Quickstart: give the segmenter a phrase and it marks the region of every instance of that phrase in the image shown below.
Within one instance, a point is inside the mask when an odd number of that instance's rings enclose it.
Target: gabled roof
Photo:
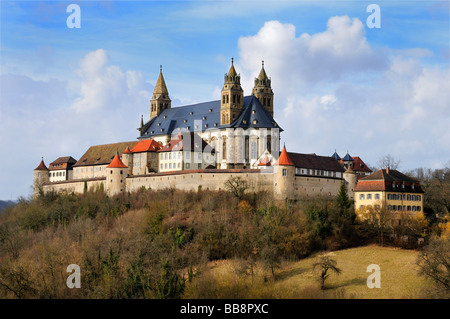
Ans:
[[[268,157],[268,155],[265,155],[265,156],[262,161],[257,165],[259,166],[271,166],[271,163]]]
[[[289,155],[293,162],[296,167],[308,169],[314,169],[330,171],[342,172],[346,171],[344,169],[334,158],[326,156],[321,156],[314,154],[310,154],[294,153],[288,152]]]
[[[44,159],[42,159],[39,165],[33,170],[39,170],[48,171],[48,169],[45,164],[43,160]]]
[[[176,134],[184,130],[192,132],[199,130],[203,131],[207,130],[223,128],[278,128],[282,131],[271,115],[267,112],[255,96],[252,95],[244,97],[243,109],[236,119],[231,124],[225,125],[220,125],[220,111],[221,101],[219,100],[190,105],[164,109],[160,114],[144,124],[141,130],[141,135],[137,139],[151,138],[155,136],[171,134]]]
[[[274,164],[274,166],[280,165],[281,166],[295,166],[287,152],[285,147],[283,147],[283,148],[278,159]]]
[[[383,191],[404,192],[408,192],[423,193],[419,181],[404,174],[396,170],[388,169],[381,169],[368,176],[359,179],[354,191]]]
[[[205,141],[197,134],[192,132],[182,132],[177,135],[163,147],[158,150],[158,152],[182,151],[201,152],[215,153],[215,150]]]
[[[152,139],[147,139],[145,140],[141,140],[132,148],[130,152],[132,153],[147,152],[155,152],[162,148],[162,145],[156,141]],[[124,153],[126,153],[125,150]]]
[[[107,166],[105,167],[110,168],[127,168],[127,167],[122,161],[119,156],[118,152],[117,152],[110,164]]]
[[[360,157],[355,157],[357,156],[353,157],[353,168],[352,166],[353,171],[358,172],[372,172],[372,170],[364,163]]]
[[[104,165],[110,163],[114,157],[117,151],[122,154],[126,147],[134,147],[139,141],[129,141],[131,142],[126,142],[107,144],[101,145],[91,146],[76,163],[74,167],[82,166],[99,165]]]

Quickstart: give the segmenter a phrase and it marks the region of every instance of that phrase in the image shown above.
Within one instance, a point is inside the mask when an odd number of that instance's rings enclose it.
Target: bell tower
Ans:
[[[273,98],[274,94],[271,87],[271,79],[269,79],[265,71],[264,66],[264,61],[262,61],[262,67],[259,76],[254,81],[254,87],[252,93],[259,101],[270,115],[273,117]]]
[[[231,124],[237,117],[241,111],[243,107],[243,90],[240,83],[240,75],[238,75],[234,67],[233,58],[232,59],[232,63],[229,72],[224,77],[224,85],[221,92],[221,112],[220,125],[226,125]]]
[[[154,89],[152,98],[150,101],[150,118],[158,116],[164,109],[171,108],[171,99],[169,98],[169,94],[162,72],[162,66],[160,66],[160,73]]]

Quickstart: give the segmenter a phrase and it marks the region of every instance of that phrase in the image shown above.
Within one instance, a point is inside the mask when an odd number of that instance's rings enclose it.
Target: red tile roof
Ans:
[[[267,155],[266,155],[262,161],[257,165],[260,166],[270,166],[271,164],[271,163]]]
[[[406,192],[423,193],[423,191],[418,180],[411,178],[404,174],[396,170],[388,169],[390,170],[381,169],[372,174],[359,179],[354,191],[383,191],[402,192]]]
[[[274,164],[274,166],[278,165],[289,166],[294,166],[294,164],[287,153],[286,149],[284,146],[278,159]]]
[[[105,167],[110,168],[127,168],[127,166],[121,161],[120,157],[117,152],[115,156],[109,165]]]
[[[123,153],[126,154],[131,154],[132,153],[128,146],[127,146]]]
[[[162,145],[160,144],[156,141],[152,139],[148,139],[144,140],[140,140],[131,150],[132,153],[147,152],[153,152],[157,151],[162,148]]]
[[[48,169],[44,163],[43,159],[42,159],[39,165],[37,165],[39,166],[34,169],[36,170],[48,170]]]
[[[353,171],[358,172],[372,172],[372,170],[362,161],[360,157],[353,157],[353,168],[352,166]]]

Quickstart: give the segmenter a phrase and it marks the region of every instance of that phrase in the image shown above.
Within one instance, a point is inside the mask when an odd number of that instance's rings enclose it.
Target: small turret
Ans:
[[[295,166],[288,154],[284,145],[284,147],[277,161],[273,164],[274,170],[274,183],[273,187],[274,193],[274,199],[279,200],[294,199],[295,181]]]
[[[343,177],[346,183],[347,190],[348,196],[351,199],[355,198],[354,197],[354,193],[353,191],[356,186],[357,181],[357,177],[356,172],[354,172],[351,166],[351,164],[343,174]]]
[[[33,170],[33,196],[37,196],[44,183],[49,182],[49,171],[44,162],[42,157],[40,164]]]
[[[119,154],[117,151],[115,156],[111,162],[106,168],[106,190],[108,194],[112,196],[124,192],[126,187],[126,181],[128,166],[124,164],[120,158]]]

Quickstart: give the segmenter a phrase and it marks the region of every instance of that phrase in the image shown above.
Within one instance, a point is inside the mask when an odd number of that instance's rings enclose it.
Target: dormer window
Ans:
[[[208,124],[205,124],[204,127],[207,128],[208,126]]]
[[[243,124],[247,124],[247,120],[243,120]]]
[[[193,115],[193,112],[191,110],[190,115]]]
[[[185,119],[184,122],[185,123],[188,121]]]
[[[160,126],[161,123],[157,123],[157,126]]]
[[[253,124],[257,124],[257,120],[253,120]]]
[[[204,117],[201,119],[206,120],[206,116],[202,116]]]
[[[252,110],[252,114],[255,114],[257,112],[254,110]]]
[[[214,126],[217,127],[217,123],[214,123]]]
[[[165,119],[168,117],[165,115],[162,117]]]
[[[212,112],[212,109],[209,109],[209,112]]]

